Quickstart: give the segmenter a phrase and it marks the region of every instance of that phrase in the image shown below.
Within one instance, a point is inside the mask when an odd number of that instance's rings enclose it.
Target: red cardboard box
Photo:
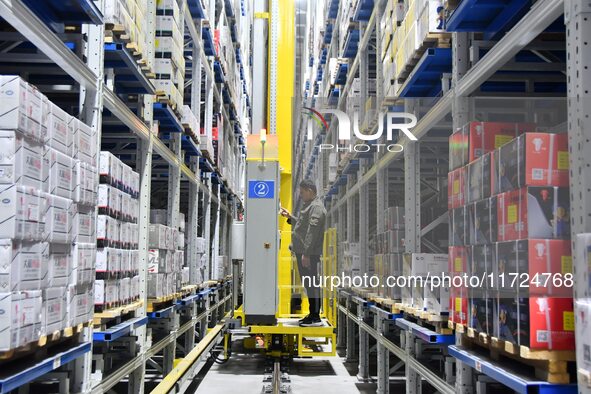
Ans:
[[[497,196],[498,231],[497,235],[498,241],[504,241],[531,238],[541,238],[564,239],[570,238],[570,228],[569,215],[570,209],[568,188],[550,187],[525,187],[518,190],[510,191]]]
[[[470,203],[490,197],[491,193],[491,154],[487,153],[470,163],[466,167],[466,189],[465,198],[467,203]]]
[[[462,274],[468,272],[468,247],[453,246],[448,248],[448,268],[450,273],[458,273]]]
[[[450,290],[450,320],[455,323],[466,325],[468,320],[468,292],[467,288],[463,287],[456,287],[452,286]]]
[[[533,132],[536,128],[535,124],[529,123],[486,122],[470,122],[454,133],[450,138],[450,168],[454,169],[473,161],[479,157],[505,144],[525,132]]]
[[[462,167],[448,173],[448,209],[457,208],[465,204],[466,178],[466,167]]]
[[[527,314],[530,326],[520,330],[520,345],[535,349],[566,350],[574,350],[575,347],[573,298],[535,297],[529,298],[529,310]]]
[[[492,193],[496,194],[520,188],[526,186],[558,186],[567,187],[569,183],[569,167],[568,140],[566,134],[537,133],[527,133],[501,147],[493,153],[492,180],[493,180]]]
[[[563,297],[572,295],[572,288],[564,285],[564,275],[572,272],[572,258],[570,241],[566,240],[538,239],[529,239],[516,241],[502,242],[494,244],[493,263],[494,278],[496,282],[495,288],[507,294],[519,294],[523,297],[528,295],[543,296],[556,296]]]
[[[466,206],[461,206],[461,207],[453,209],[449,211],[449,222],[448,226],[449,232],[449,246],[462,246],[466,245],[469,241],[468,226],[468,210]]]
[[[497,197],[493,196],[476,202],[467,206],[468,214],[468,233],[466,239],[466,243],[473,245],[491,244],[497,241],[498,226],[497,217]]]

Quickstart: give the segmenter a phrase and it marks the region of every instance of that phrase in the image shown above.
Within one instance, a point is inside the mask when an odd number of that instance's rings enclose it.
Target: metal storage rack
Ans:
[[[434,159],[447,153],[447,137],[452,129],[469,121],[470,106],[468,97],[474,93],[520,51],[528,46],[553,49],[533,40],[541,33],[559,27],[563,13],[567,31],[565,44],[561,49],[567,51],[568,108],[568,130],[570,141],[571,197],[572,236],[590,232],[590,178],[583,170],[590,166],[588,153],[591,125],[589,121],[589,64],[591,51],[585,38],[590,36],[591,10],[588,2],[576,0],[537,0],[528,11],[519,0],[509,5],[511,10],[523,9],[524,13],[517,21],[500,19],[481,21],[489,40],[496,37],[497,41],[478,41],[472,33],[458,31],[452,35],[451,68],[440,72],[441,94],[423,101],[424,107],[411,108],[410,100],[406,102],[405,111],[418,113],[419,121],[412,133],[420,140],[415,143],[403,137],[397,143],[404,145],[404,153],[348,154],[338,165],[337,179],[329,181],[325,170],[329,162],[328,154],[312,148],[321,143],[337,144],[335,119],[311,141],[306,140],[306,117],[296,120],[296,146],[305,147],[295,151],[294,184],[307,177],[319,179],[328,212],[328,227],[336,227],[341,241],[358,242],[362,273],[367,271],[369,242],[367,233],[385,230],[383,211],[390,205],[404,205],[406,218],[406,252],[430,251],[435,253],[442,252],[430,236],[431,231],[448,221],[446,210],[432,209],[444,198],[447,181],[441,178],[449,171],[447,161]],[[418,393],[423,380],[441,392],[484,392],[487,383],[496,381],[519,392],[576,392],[576,386],[551,385],[514,376],[497,363],[485,363],[477,355],[447,344],[453,343],[450,337],[417,331],[400,316],[381,309],[369,301],[343,290],[339,302],[338,345],[347,348],[347,361],[359,361],[358,378],[369,379],[370,339],[376,343],[378,393],[389,392],[389,375],[405,367],[407,393]],[[384,13],[386,1],[375,0],[368,22],[359,21],[360,36],[356,56],[348,64],[346,84],[334,87],[327,83],[326,58],[339,57],[337,26],[342,8],[339,0],[326,0],[325,5],[326,20],[312,20],[308,25],[325,26],[324,46],[308,48],[304,59],[310,78],[301,90],[303,107],[312,107],[339,89],[338,108],[343,109],[354,78],[360,77],[362,105],[368,97],[368,52],[374,48],[378,54],[381,50],[379,17]],[[376,87],[377,110],[393,107],[400,112],[400,101],[386,99],[380,83]],[[441,352],[439,368],[426,365],[423,350],[433,346]],[[575,298],[589,298],[588,280],[575,274],[577,287]],[[461,12],[479,6],[478,1],[462,0],[453,23],[461,25]],[[435,79],[422,59],[413,72],[420,79],[425,69],[430,83]],[[591,387],[583,376],[579,376],[579,392],[590,393]],[[585,261],[574,259],[575,272],[588,272]],[[320,89],[315,88],[319,68],[324,70]],[[396,356],[403,364],[389,365],[389,353]],[[473,368],[479,375],[477,386],[472,385]],[[511,21],[515,25],[503,35],[499,34]],[[382,75],[379,59],[376,65],[377,79]],[[375,121],[367,132],[373,135],[377,126]],[[484,55],[477,48],[489,48]],[[370,217],[375,219],[375,224],[368,223]],[[436,131],[444,125],[446,130]],[[487,18],[485,11],[480,17]]]
[[[106,392],[122,381],[126,382],[130,393],[143,392],[146,377],[153,383],[160,381],[172,368],[173,361],[177,356],[177,340],[184,345],[178,353],[187,355],[198,340],[205,336],[208,327],[221,320],[232,307],[231,280],[186,296],[164,310],[147,312],[147,281],[148,231],[153,183],[164,179],[167,185],[169,226],[178,226],[181,189],[188,188],[188,253],[187,260],[190,264],[190,283],[198,284],[196,237],[206,237],[208,264],[204,277],[211,278],[212,259],[220,252],[228,256],[230,245],[230,225],[241,206],[241,190],[230,190],[213,165],[202,158],[198,146],[186,144],[173,124],[166,124],[167,108],[153,100],[153,86],[138,69],[134,59],[120,46],[104,43],[104,27],[102,20],[103,0],[84,0],[35,2],[16,0],[0,1],[0,16],[19,33],[1,33],[0,39],[17,42],[29,42],[48,58],[45,62],[62,70],[49,73],[47,85],[64,80],[69,86],[79,85],[80,118],[97,131],[98,143],[113,142],[116,148],[114,153],[126,157],[140,174],[140,297],[144,302],[135,317],[104,331],[93,332],[92,327],[86,327],[79,346],[54,355],[24,371],[0,379],[0,392],[8,391],[42,377],[68,376],[71,386],[60,388],[60,392]],[[185,42],[189,58],[187,74],[192,77],[186,83],[188,94],[185,101],[191,104],[198,120],[202,114],[205,121],[202,127],[211,129],[214,111],[221,111],[227,131],[224,142],[242,162],[245,152],[240,123],[238,116],[249,109],[234,107],[236,91],[231,93],[229,102],[222,97],[222,85],[215,82],[213,57],[205,55],[203,42],[204,20],[209,20],[209,29],[216,27],[215,15],[220,15],[228,26],[228,14],[249,12],[242,1],[195,1],[179,0],[186,27]],[[97,344],[124,340],[135,350],[130,360],[97,381],[91,377],[93,359],[91,345],[92,339]],[[80,35],[57,33],[65,22],[81,25]],[[169,140],[161,140],[153,131],[157,121],[163,127],[172,128]],[[195,363],[180,380],[189,383],[203,363]],[[244,92],[248,95],[248,64],[240,65]],[[126,72],[125,78],[118,79],[107,68],[108,61]],[[139,93],[135,102],[124,101],[122,95]],[[216,335],[209,338],[212,348],[221,337],[221,331],[217,330]],[[147,376],[147,365],[161,372]],[[155,11],[155,0],[147,0],[148,8]],[[158,341],[152,336],[157,330],[164,334]],[[47,374],[68,363],[63,372]],[[161,163],[167,167],[165,173],[156,169]],[[110,127],[104,127],[103,112],[112,115],[104,119]],[[151,22],[146,30],[153,33],[155,28]],[[26,64],[27,56],[20,56],[21,62]],[[231,115],[224,104],[230,104]],[[24,78],[30,73],[23,69]]]

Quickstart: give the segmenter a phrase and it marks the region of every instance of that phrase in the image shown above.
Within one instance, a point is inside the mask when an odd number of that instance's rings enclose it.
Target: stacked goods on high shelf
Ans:
[[[404,251],[405,224],[404,213],[404,207],[389,207],[386,211],[386,232],[377,234],[374,261],[374,275],[378,276],[381,282],[377,290],[379,295],[385,297],[389,297],[393,299],[401,299],[400,289],[395,286],[389,286],[385,283],[385,279],[389,276],[395,277],[402,274],[402,257],[401,255]]]
[[[413,67],[418,61],[427,47],[436,46],[449,46],[449,36],[445,34],[445,8],[442,1],[436,0],[413,0],[400,3],[395,0],[388,0],[386,8],[386,12],[382,15],[380,23],[382,27],[382,50],[380,54],[383,67],[384,96],[395,96]]]
[[[359,242],[350,242],[346,241],[341,243],[341,247],[343,251],[343,271],[345,275],[352,277],[357,276],[361,274],[361,266],[359,246]]]
[[[231,267],[229,257],[225,255],[217,256],[217,260],[213,269],[213,274],[211,275],[211,279],[216,280],[220,280],[225,278],[231,274]]]
[[[153,15],[147,8],[147,2],[140,0],[105,0],[104,19],[106,35],[106,42],[120,41],[126,43],[126,47],[131,50],[134,55],[141,56],[141,60],[138,62],[149,70],[153,70],[154,66],[154,60],[148,47],[150,44],[150,36],[147,31],[149,15]]]
[[[224,121],[221,113],[214,113],[213,117],[212,128],[213,163],[217,166],[220,171],[224,171],[224,155],[226,147],[224,143],[225,139]]]
[[[4,312],[0,321],[0,331],[4,333],[0,341],[0,351],[6,351],[36,341],[42,336],[92,320],[92,289],[94,281],[96,198],[97,178],[96,167],[96,143],[94,130],[68,114],[51,102],[35,88],[16,76],[0,76],[0,105],[3,110],[0,117],[0,197],[2,210],[0,226],[0,309]]]
[[[184,253],[185,240],[183,232],[179,231],[179,227],[170,227],[164,224],[168,222],[167,210],[150,210],[149,245],[148,282],[148,297],[153,298],[157,298],[166,297],[177,293],[181,289],[182,273],[182,268],[185,262]],[[182,221],[184,225],[184,217]]]
[[[154,71],[157,77],[153,82],[159,100],[169,102],[172,108],[181,115],[184,98],[185,68],[184,51],[184,20],[182,16],[182,12],[179,8],[176,0],[159,0],[157,3],[155,51],[155,64]]]
[[[448,206],[450,210],[450,230],[449,271],[459,275],[488,276],[482,286],[453,288],[451,297],[452,321],[505,341],[535,349],[568,350],[574,349],[574,319],[572,291],[565,283],[572,274],[572,260],[570,247],[568,150],[567,135],[535,132],[535,125],[526,123],[470,122],[450,136],[450,172],[448,176]]]
[[[431,278],[438,276],[447,271],[448,258],[447,254],[406,253],[402,255],[402,275],[407,279],[405,286],[401,287],[401,297],[402,303],[406,308],[410,307],[419,311],[426,311],[432,314],[447,314],[449,311],[449,299],[450,295],[449,286],[441,286]]]
[[[138,227],[139,209],[139,174],[135,172],[118,158],[109,152],[101,150],[99,161],[100,182],[98,196],[98,210],[96,243],[98,247],[96,259],[96,274],[94,307],[97,312],[116,307],[127,305],[137,300],[140,293],[139,260],[139,231]]]
[[[340,17],[336,22],[336,26],[338,26],[339,32],[338,36],[339,40],[338,45],[338,53],[342,54],[346,44],[352,31],[355,30],[359,31],[358,23],[353,21],[354,13],[354,8],[351,0],[342,0],[339,5],[340,11]]]
[[[238,65],[236,61],[236,52],[231,38],[230,29],[228,26],[221,26],[214,31],[214,45],[217,58],[220,63],[224,76],[224,83],[226,88],[229,88],[236,107],[240,106],[241,95],[237,94],[241,92],[240,85],[240,74]]]
[[[190,136],[194,143],[198,145],[200,144],[200,137],[199,122],[190,106],[185,105],[183,106],[181,123],[182,123],[186,134]]]
[[[203,155],[208,158],[213,162],[214,154],[213,141],[212,132],[212,128],[202,127],[200,129],[200,149]]]

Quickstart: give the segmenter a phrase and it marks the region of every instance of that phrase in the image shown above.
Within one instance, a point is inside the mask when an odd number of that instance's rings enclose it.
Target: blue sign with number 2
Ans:
[[[274,198],[274,190],[275,186],[274,185],[275,181],[250,180],[249,183],[248,194],[249,198],[265,198],[270,199]]]

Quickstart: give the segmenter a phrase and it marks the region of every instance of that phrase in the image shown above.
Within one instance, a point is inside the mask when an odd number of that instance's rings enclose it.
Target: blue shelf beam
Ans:
[[[61,366],[69,363],[82,356],[86,353],[91,351],[91,342],[86,342],[69,349],[51,356],[46,357],[43,361],[31,365],[22,369],[19,368],[15,369],[8,366],[3,366],[3,370],[0,374],[0,394],[8,393],[22,386],[55,370]],[[23,362],[26,363],[26,358]]]
[[[396,319],[396,325],[402,329],[410,332],[416,337],[421,339],[426,342],[434,344],[451,344],[455,343],[455,335],[448,335],[440,334],[434,331],[430,330],[415,323],[409,321],[405,319]]]
[[[446,29],[450,32],[485,32],[484,40],[489,40],[495,37],[499,33],[507,31],[521,18],[528,9],[531,4],[531,0],[504,0],[500,1],[480,0],[462,0],[446,21]]]
[[[172,109],[168,104],[164,103],[154,103],[153,106],[154,116],[154,120],[159,121],[159,128],[161,132],[178,132],[180,133],[184,131],[184,127],[182,125],[180,121]]]
[[[200,157],[199,162],[200,166],[200,170],[205,173],[210,172],[208,173],[212,173],[214,170],[210,162],[206,159],[202,157]]]
[[[332,39],[333,32],[334,26],[332,23],[328,23],[325,27],[324,40],[324,44],[328,45],[331,43]]]
[[[335,80],[335,84],[338,85],[343,85],[346,83],[347,75],[349,68],[349,64],[347,63],[339,63],[337,66],[337,71]]]
[[[139,67],[136,60],[123,43],[108,43],[104,45],[104,58],[105,68],[110,69],[114,69],[115,74],[115,78],[114,82],[117,93],[134,94],[154,94],[155,88]]]
[[[330,19],[334,19],[337,17],[338,13],[339,5],[340,1],[338,0],[329,0],[330,2],[328,6],[328,13],[327,17]]]
[[[45,23],[57,32],[63,32],[63,24],[93,24],[98,25],[103,24],[103,16],[99,9],[95,4],[93,0],[22,0],[30,9],[34,13]]]
[[[452,69],[452,52],[451,48],[429,48],[424,54],[419,62],[409,76],[403,85],[399,94],[400,97],[437,97],[442,90],[441,76],[445,73],[451,73]]]
[[[360,29],[350,29],[346,34],[346,38],[342,56],[340,57],[347,58],[351,58],[355,57],[358,50],[358,46],[360,37]]]
[[[202,26],[202,36],[204,51],[205,55],[210,56],[216,56],[214,40],[211,31],[210,27],[206,26]]]
[[[481,373],[521,394],[529,394],[533,393],[546,394],[577,394],[577,384],[554,384],[530,378],[525,375],[515,372],[501,365],[501,363],[479,354],[459,346],[452,345],[448,347],[448,353],[455,358]]]
[[[366,22],[370,19],[374,6],[374,0],[358,0],[357,7],[354,12],[353,20],[358,22],[362,21]]]
[[[219,61],[214,61],[213,67],[215,82],[218,83],[223,83],[225,82],[225,78],[223,70],[221,65]]]
[[[187,4],[193,19],[203,19],[205,18],[205,14],[203,6],[201,3],[201,0],[187,0]]]
[[[171,316],[177,309],[176,304],[175,305],[156,311],[151,312],[147,313],[147,317],[150,319],[154,319],[167,318]]]
[[[146,325],[148,321],[148,317],[144,316],[130,319],[126,321],[116,325],[104,331],[97,331],[93,332],[93,342],[109,342],[114,341],[122,337],[128,336],[133,334],[134,330],[142,326]]]

